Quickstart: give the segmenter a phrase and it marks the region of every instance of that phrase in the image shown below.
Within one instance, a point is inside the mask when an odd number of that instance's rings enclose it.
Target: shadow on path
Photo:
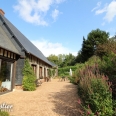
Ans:
[[[50,94],[50,97],[49,98],[51,102],[55,105],[55,108],[52,110],[58,114],[60,115],[58,116],[80,116],[79,111],[79,107],[80,107],[77,102],[78,101],[77,86],[69,83],[70,84],[65,85],[61,91],[59,92],[54,93]]]

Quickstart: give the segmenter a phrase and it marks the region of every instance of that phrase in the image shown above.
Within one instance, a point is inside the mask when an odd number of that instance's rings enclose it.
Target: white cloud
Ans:
[[[59,10],[55,9],[54,12],[53,10],[51,15],[55,22],[57,18],[60,13]]]
[[[98,2],[96,7],[95,7],[91,10],[92,12],[97,9],[101,6],[101,2]]]
[[[57,5],[65,1],[66,0],[18,0],[16,5],[13,7],[16,12],[18,12],[20,17],[27,22],[32,23],[38,25],[43,25],[47,26],[48,24],[48,23],[45,19],[45,17],[48,12],[53,4],[56,4]],[[57,17],[59,13],[58,12],[60,11],[56,10],[56,15]]]
[[[71,53],[76,56],[77,54],[77,52],[74,52],[69,49],[65,47],[60,43],[52,43],[46,40],[34,40],[30,42],[32,42],[46,57],[50,55],[51,54],[59,55],[60,54],[67,54]]]
[[[96,10],[95,14],[97,15],[101,14],[105,12],[107,12],[107,4],[105,4],[104,8],[97,10]]]
[[[56,4],[57,2],[58,4],[64,2],[66,0],[56,0]]]
[[[109,22],[113,21],[113,20],[116,15],[116,1],[113,1],[108,5],[106,14],[104,18],[106,20]]]
[[[112,0],[109,4],[105,4],[105,6],[101,9],[96,10],[95,13],[97,15],[105,13],[105,17],[104,15],[103,19],[108,22],[114,21],[113,20],[116,15],[116,0]]]

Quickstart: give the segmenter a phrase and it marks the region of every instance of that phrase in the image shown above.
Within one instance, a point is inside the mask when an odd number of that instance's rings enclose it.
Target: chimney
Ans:
[[[0,10],[0,14],[4,16],[5,12],[1,9]]]

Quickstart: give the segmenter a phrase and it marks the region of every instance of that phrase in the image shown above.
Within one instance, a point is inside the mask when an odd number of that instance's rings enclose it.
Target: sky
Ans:
[[[61,54],[67,54],[71,53],[76,56],[78,53],[78,51],[82,49],[83,35],[86,39],[89,32],[98,28],[104,31],[109,32],[110,36],[110,37],[115,35],[116,33],[116,0],[0,0],[0,9],[2,9],[5,13],[5,17],[29,39],[47,58],[50,54],[58,55]]]

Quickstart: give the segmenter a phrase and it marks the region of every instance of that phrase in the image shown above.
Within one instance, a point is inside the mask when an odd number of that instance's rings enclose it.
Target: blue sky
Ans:
[[[59,54],[67,54],[71,53],[75,55],[77,55],[78,52],[81,48],[83,39],[83,35],[86,38],[89,32],[93,30],[98,28],[102,30],[106,31],[110,33],[110,36],[114,36],[116,33],[116,0],[63,0],[1,0],[0,3],[0,7],[5,13],[5,17],[13,23],[26,37],[40,49],[45,56],[52,54],[58,55]]]

